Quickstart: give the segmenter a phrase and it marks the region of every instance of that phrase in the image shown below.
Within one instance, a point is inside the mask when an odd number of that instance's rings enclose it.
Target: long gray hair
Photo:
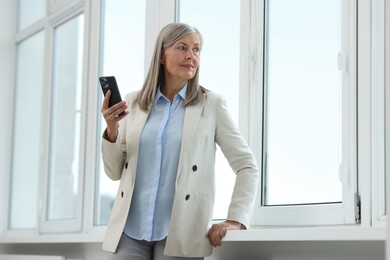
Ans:
[[[188,34],[195,33],[199,36],[201,48],[203,44],[203,39],[201,34],[196,28],[183,23],[171,23],[162,28],[156,40],[152,59],[146,79],[141,90],[138,94],[137,99],[138,104],[142,110],[146,111],[153,106],[156,92],[159,85],[164,82],[164,68],[161,62],[162,55],[165,49],[171,47],[176,42]],[[193,105],[197,103],[206,89],[199,85],[199,65],[193,78],[188,81],[187,94],[186,100],[183,103],[184,106]]]

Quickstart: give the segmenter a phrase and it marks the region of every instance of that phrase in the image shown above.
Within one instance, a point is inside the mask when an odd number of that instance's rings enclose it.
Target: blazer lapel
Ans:
[[[185,160],[190,152],[195,133],[205,104],[205,100],[206,94],[204,94],[202,99],[195,105],[186,107],[184,122],[183,127],[183,132],[181,148],[180,155],[178,170],[178,178],[182,170],[183,166],[182,165]]]

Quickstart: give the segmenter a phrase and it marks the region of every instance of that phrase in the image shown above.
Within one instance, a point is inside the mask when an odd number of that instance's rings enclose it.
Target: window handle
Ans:
[[[345,61],[345,54],[344,56],[342,52],[339,52],[337,56],[337,65],[339,70],[342,71],[344,67]]]

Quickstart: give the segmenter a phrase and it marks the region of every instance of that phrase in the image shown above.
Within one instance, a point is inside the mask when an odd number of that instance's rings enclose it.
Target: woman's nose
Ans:
[[[193,51],[194,50],[189,49],[188,51],[187,49],[186,55],[186,59],[192,59],[195,55]]]

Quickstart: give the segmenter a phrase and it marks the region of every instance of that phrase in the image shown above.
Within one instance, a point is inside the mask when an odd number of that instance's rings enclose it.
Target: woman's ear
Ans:
[[[165,60],[165,58],[164,54],[162,54],[160,60],[160,64],[164,64]]]

